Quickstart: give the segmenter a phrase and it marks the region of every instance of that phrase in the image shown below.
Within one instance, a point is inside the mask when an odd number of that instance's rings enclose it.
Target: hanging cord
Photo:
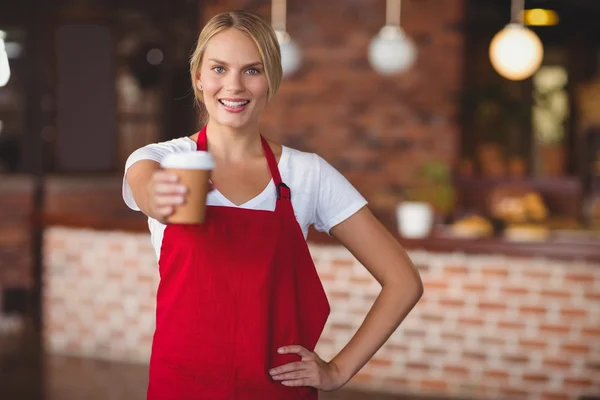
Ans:
[[[511,22],[516,23],[523,25],[524,2],[524,1],[525,0],[512,0],[511,7]]]
[[[286,14],[287,10],[286,0],[272,0],[271,15],[272,21],[272,25],[273,29],[277,31],[281,31],[286,32]]]
[[[401,0],[386,0],[386,25],[396,26],[400,26],[401,18],[400,19],[401,11]]]

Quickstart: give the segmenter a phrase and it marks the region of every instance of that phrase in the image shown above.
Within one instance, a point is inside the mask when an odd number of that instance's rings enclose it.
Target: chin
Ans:
[[[246,118],[216,118],[216,122],[217,121],[219,125],[226,127],[235,129],[239,129],[244,128],[250,125],[252,125],[252,121]]]
[[[222,126],[230,128],[238,129],[247,127],[252,125],[256,123],[252,115],[236,114],[224,113],[218,112],[214,118],[217,123]]]

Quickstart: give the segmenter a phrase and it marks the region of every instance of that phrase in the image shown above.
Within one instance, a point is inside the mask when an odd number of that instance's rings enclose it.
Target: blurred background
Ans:
[[[323,399],[600,399],[600,23],[600,0],[290,0],[119,0],[4,0],[0,2],[0,272],[0,400],[143,399],[147,382],[147,363],[153,330],[157,268],[144,216],[128,209],[120,198],[124,163],[129,153],[146,144],[189,135],[199,129],[188,72],[188,59],[202,25],[218,12],[239,8],[257,12],[280,31],[286,75],[280,90],[263,117],[262,130],[267,137],[300,150],[317,152],[346,176],[370,202],[371,209],[405,247],[422,274],[426,294],[400,328],[344,390]],[[316,352],[327,360],[353,335],[378,293],[378,284],[335,239],[311,231],[309,245],[333,310]]]

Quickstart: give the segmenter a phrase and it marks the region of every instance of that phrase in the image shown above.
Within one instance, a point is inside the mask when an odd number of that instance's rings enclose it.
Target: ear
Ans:
[[[195,84],[198,90],[203,90],[203,88],[201,80],[199,75],[198,75],[195,81]]]

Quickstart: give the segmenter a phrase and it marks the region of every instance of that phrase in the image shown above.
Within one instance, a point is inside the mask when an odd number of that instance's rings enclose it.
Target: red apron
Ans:
[[[301,359],[297,354],[279,355],[276,350],[281,346],[297,344],[313,351],[329,314],[329,305],[302,232],[293,212],[290,190],[281,180],[276,160],[267,142],[261,137],[262,145],[278,195],[274,212],[221,206],[208,206],[204,224],[170,224],[165,228],[159,262],[160,282],[157,294],[156,327],[152,348],[147,399],[152,400],[275,400],[318,399],[318,391],[311,387],[287,387],[269,377],[268,369]],[[206,127],[198,135],[197,150],[206,150]]]

